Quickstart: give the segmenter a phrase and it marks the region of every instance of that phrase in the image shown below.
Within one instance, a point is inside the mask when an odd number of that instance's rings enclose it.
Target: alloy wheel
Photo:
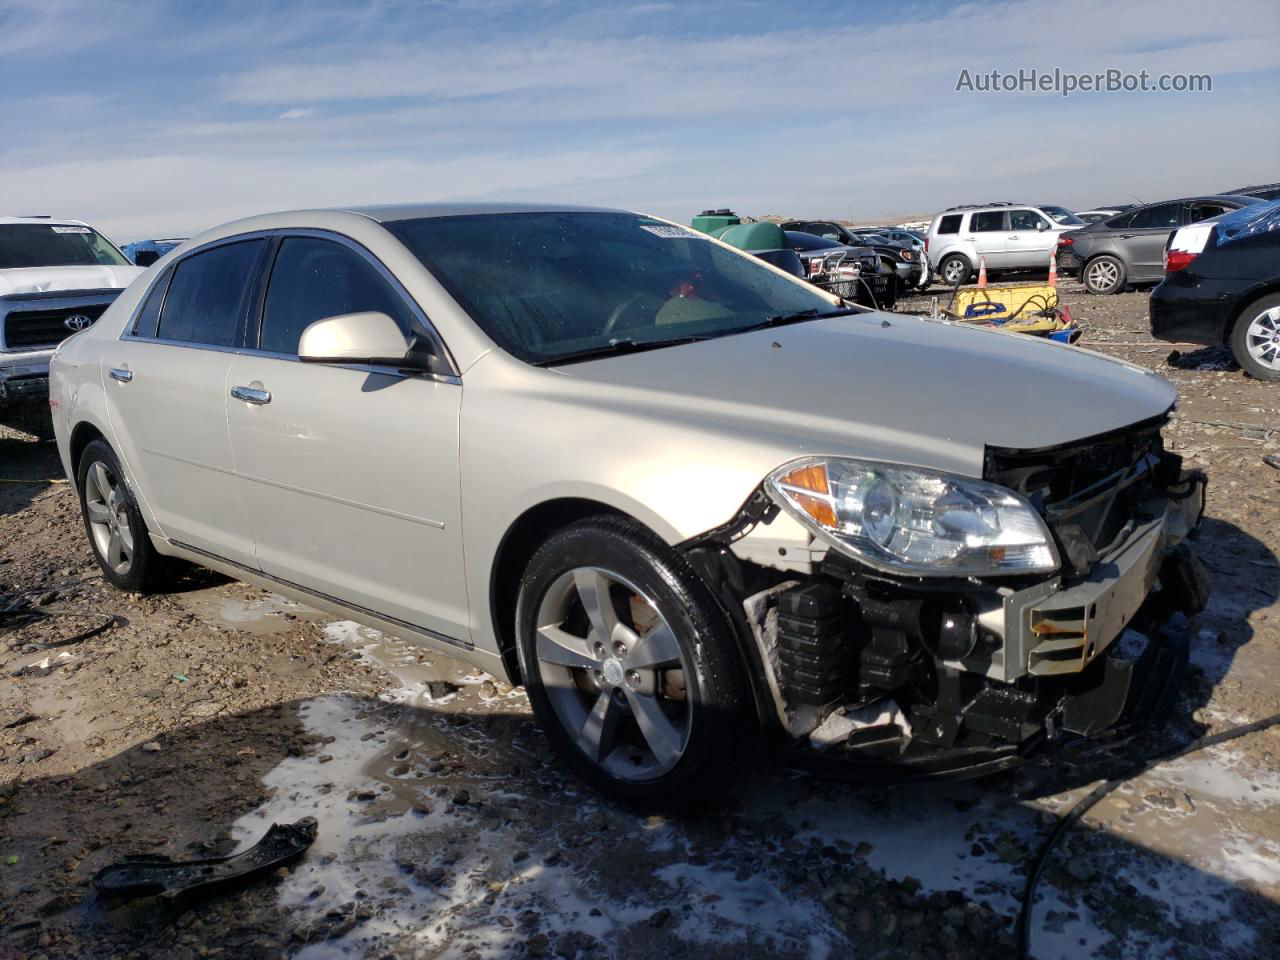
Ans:
[[[85,478],[85,504],[88,522],[95,549],[109,567],[120,576],[127,576],[133,561],[135,544],[126,495],[122,485],[105,462],[97,461],[90,466]]]
[[[943,271],[944,280],[949,284],[954,284],[963,278],[967,271],[965,266],[959,259],[951,259],[944,264]]]
[[[1250,323],[1245,334],[1245,345],[1251,357],[1264,367],[1274,370],[1280,370],[1280,307],[1272,307],[1258,314]]]
[[[1108,291],[1112,289],[1118,284],[1120,276],[1118,266],[1111,260],[1102,259],[1093,262],[1088,269],[1088,280],[1091,287],[1096,290]]]
[[[688,742],[692,716],[685,685],[688,666],[680,642],[652,598],[615,573],[596,567],[577,567],[557,577],[543,597],[537,615],[536,658],[540,676],[555,714],[578,748],[615,778],[630,781],[652,780],[668,772],[679,762]]]

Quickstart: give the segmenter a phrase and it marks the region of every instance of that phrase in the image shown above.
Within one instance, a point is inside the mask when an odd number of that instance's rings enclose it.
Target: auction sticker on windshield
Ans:
[[[59,234],[87,234],[91,232],[90,228],[82,226],[51,226],[52,231]]]
[[[674,225],[660,224],[640,224],[640,229],[661,237],[672,238],[703,238],[703,235],[689,229]]]

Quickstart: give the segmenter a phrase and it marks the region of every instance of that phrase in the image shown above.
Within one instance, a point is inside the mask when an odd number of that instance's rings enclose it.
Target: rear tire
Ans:
[[[125,474],[112,448],[104,440],[94,440],[83,450],[77,470],[77,484],[83,520],[91,549],[105,578],[120,590],[139,593],[151,592],[163,583],[168,572],[166,559],[154,549],[135,498],[124,481]]]
[[[965,256],[958,254],[954,254],[943,258],[939,264],[938,271],[940,277],[947,286],[962,285],[970,280],[973,271],[971,265]]]
[[[638,807],[691,808],[716,802],[740,772],[759,732],[744,668],[731,628],[709,590],[679,554],[633,519],[597,516],[577,523],[548,538],[533,557],[523,578],[517,605],[517,648],[522,677],[536,718],[562,759],[597,791],[624,803]]]
[[[1245,308],[1235,322],[1230,339],[1230,346],[1237,362],[1250,376],[1267,381],[1280,381],[1280,294],[1271,294],[1255,300]]]
[[[1101,255],[1089,261],[1082,269],[1082,280],[1088,292],[1097,295],[1109,295],[1117,293],[1125,286],[1126,274],[1124,263],[1112,255]]]

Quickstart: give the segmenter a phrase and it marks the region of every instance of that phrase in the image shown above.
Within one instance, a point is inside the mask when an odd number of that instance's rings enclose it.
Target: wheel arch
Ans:
[[[1220,343],[1229,345],[1235,327],[1244,316],[1247,309],[1260,299],[1271,295],[1280,294],[1280,278],[1260,286],[1239,297],[1236,306],[1223,323],[1220,333]]]
[[[81,420],[75,425],[70,434],[68,446],[69,460],[69,478],[74,487],[78,487],[78,478],[80,462],[84,452],[88,445],[95,440],[100,440],[111,445],[105,434],[96,424],[87,420]]]
[[[521,676],[516,653],[515,616],[519,579],[540,545],[556,532],[576,522],[595,516],[610,516],[625,517],[641,522],[623,510],[601,501],[583,497],[560,497],[539,503],[525,510],[507,529],[499,543],[491,568],[489,580],[489,601],[491,624],[503,664],[512,683],[520,683]]]

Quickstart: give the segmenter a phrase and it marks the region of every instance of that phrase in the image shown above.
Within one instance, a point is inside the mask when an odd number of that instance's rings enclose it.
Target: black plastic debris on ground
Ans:
[[[1176,349],[1170,352],[1166,359],[1168,365],[1178,369],[1202,371],[1229,371],[1239,369],[1230,350],[1221,346],[1207,346],[1186,353]]]
[[[174,862],[168,857],[144,855],[131,857],[103,868],[93,878],[94,889],[103,897],[118,900],[155,896],[170,900],[200,895],[243,884],[297,858],[310,847],[317,835],[317,821],[312,817],[305,817],[292,824],[274,824],[254,846],[238,854],[226,857]]]

